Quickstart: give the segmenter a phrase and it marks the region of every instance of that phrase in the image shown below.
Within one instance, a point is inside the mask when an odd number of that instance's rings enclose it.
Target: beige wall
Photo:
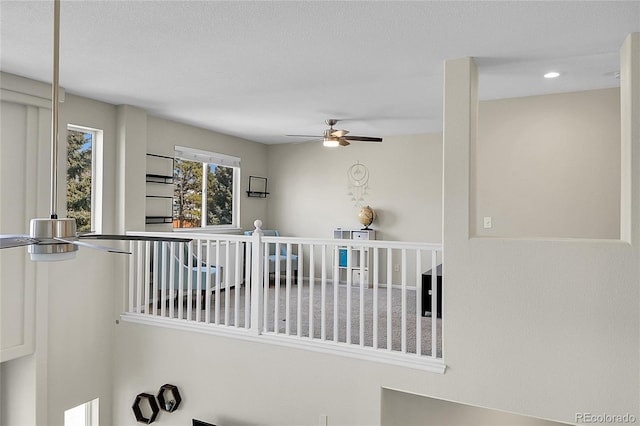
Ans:
[[[380,143],[353,142],[350,146],[331,149],[323,147],[321,142],[313,142],[270,146],[268,150],[269,185],[269,216],[268,227],[278,227],[283,235],[322,238],[333,238],[333,228],[358,229],[362,227],[358,220],[359,207],[351,198],[347,173],[350,166],[359,162],[368,168],[370,177],[363,204],[372,206],[378,216],[372,227],[377,231],[376,239],[430,242],[441,242],[442,154],[442,134],[387,137]]]
[[[477,142],[472,145],[472,203],[471,234],[479,236],[524,237],[562,237],[620,239],[620,93],[618,88],[480,102]],[[492,217],[492,228],[486,230],[482,225],[485,216]]]

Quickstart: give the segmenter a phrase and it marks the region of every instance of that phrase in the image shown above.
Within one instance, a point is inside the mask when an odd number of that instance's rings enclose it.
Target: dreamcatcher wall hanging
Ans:
[[[358,162],[349,167],[347,172],[348,182],[348,188],[349,190],[348,195],[352,197],[351,199],[354,203],[355,206],[361,206],[361,204],[364,200],[364,196],[368,195],[367,190],[369,188],[368,184],[369,178],[369,171],[366,166]]]

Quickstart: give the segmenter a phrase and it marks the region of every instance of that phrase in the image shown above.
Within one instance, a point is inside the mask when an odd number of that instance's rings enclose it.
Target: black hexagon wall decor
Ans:
[[[139,393],[136,397],[134,402],[132,406],[133,411],[137,421],[141,423],[150,424],[154,422],[159,412],[159,408],[154,396],[150,394],[146,393]],[[148,403],[149,407],[151,410],[151,414],[149,417],[145,417],[141,404],[146,400]]]
[[[165,384],[161,386],[157,395],[157,399],[161,409],[169,412],[173,412],[177,409],[181,402],[181,397],[177,387],[174,385],[169,384]]]

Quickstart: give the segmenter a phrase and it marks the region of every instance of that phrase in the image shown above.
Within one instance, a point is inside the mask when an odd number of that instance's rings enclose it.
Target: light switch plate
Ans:
[[[492,228],[492,217],[484,217],[484,227],[485,229]]]

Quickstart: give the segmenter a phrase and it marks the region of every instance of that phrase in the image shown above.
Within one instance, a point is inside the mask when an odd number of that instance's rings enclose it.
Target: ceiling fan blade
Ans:
[[[382,138],[376,137],[353,136],[345,136],[344,138],[348,140],[354,141],[375,142],[382,142],[383,140]]]
[[[0,238],[0,249],[10,248],[17,247],[25,246],[33,244],[38,244],[39,240],[30,237],[26,235],[2,235]]]
[[[330,133],[331,136],[338,137],[342,137],[349,133],[349,131],[345,130],[341,129],[343,130],[335,130]]]
[[[69,244],[78,245],[76,246],[86,247],[103,251],[115,253],[127,254],[131,254],[131,252],[110,247],[93,244],[81,241],[75,240],[71,240],[60,238],[54,238],[54,240]]]
[[[342,146],[347,146],[351,144],[345,139],[347,138],[342,137],[340,138],[339,139],[339,145]]]
[[[106,240],[127,241],[161,241],[168,242],[187,243],[193,240],[190,238],[168,237],[145,236],[127,235],[93,234],[82,234],[77,237],[83,239],[102,239]]]

